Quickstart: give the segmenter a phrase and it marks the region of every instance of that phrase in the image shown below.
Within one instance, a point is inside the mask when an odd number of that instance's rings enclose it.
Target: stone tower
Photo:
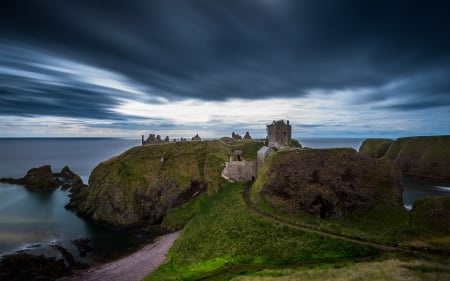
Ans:
[[[288,145],[291,141],[291,135],[292,133],[291,126],[288,119],[286,124],[283,119],[278,121],[273,121],[273,123],[269,125],[267,125],[267,134],[268,146],[273,147],[280,147],[286,145]]]

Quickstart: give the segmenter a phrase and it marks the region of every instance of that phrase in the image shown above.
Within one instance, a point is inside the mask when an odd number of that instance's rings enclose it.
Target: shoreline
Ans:
[[[96,281],[105,280],[130,281],[134,280],[139,281],[147,275],[157,269],[165,260],[166,255],[174,242],[178,237],[181,231],[178,231],[160,236],[150,244],[135,252],[118,260],[81,271],[76,271],[73,276],[59,278],[58,281]]]

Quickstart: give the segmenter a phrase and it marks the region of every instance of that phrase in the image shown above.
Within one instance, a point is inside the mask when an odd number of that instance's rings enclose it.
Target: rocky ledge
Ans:
[[[322,218],[333,218],[348,215],[358,210],[372,208],[377,205],[402,206],[402,187],[400,182],[401,174],[388,160],[377,160],[359,155],[354,149],[311,149],[306,150],[282,151],[274,154],[266,163],[257,182],[261,194],[265,199],[273,204],[275,208],[279,208],[291,213],[306,212]]]
[[[50,165],[46,165],[39,167],[30,169],[23,178],[1,178],[0,182],[23,185],[31,190],[36,191],[42,191],[56,188],[61,186],[65,189],[69,189],[70,192],[74,193],[78,193],[82,188],[86,186],[78,175],[72,171],[66,166],[58,173],[53,173]]]

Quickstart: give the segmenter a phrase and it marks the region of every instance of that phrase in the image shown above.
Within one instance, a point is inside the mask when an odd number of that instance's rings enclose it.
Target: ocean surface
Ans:
[[[101,263],[124,254],[144,243],[150,241],[156,234],[147,234],[114,230],[97,225],[87,220],[78,217],[72,212],[63,208],[69,201],[68,192],[59,190],[41,192],[32,192],[21,186],[0,183],[0,255],[22,250],[54,256],[59,256],[59,252],[48,246],[56,242],[69,250],[78,260],[92,264]],[[141,139],[101,138],[23,138],[16,139],[0,138],[0,177],[23,177],[30,168],[50,164],[54,172],[61,170],[65,166],[69,166],[71,170],[79,174],[85,183],[87,183],[90,172],[99,163],[140,144]],[[450,183],[422,181],[410,178],[404,178],[404,199],[405,207],[410,208],[416,198],[433,195],[450,195]],[[357,150],[364,139],[350,138],[299,138],[303,147],[319,148],[336,147],[351,147]],[[91,238],[91,244],[96,251],[81,259],[71,240],[86,237]]]

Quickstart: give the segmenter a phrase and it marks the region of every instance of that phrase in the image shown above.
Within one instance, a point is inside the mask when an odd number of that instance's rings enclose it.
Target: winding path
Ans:
[[[252,184],[248,183],[245,188],[243,196],[246,205],[248,209],[260,217],[289,227],[301,230],[307,232],[318,234],[324,236],[343,240],[363,245],[367,245],[376,248],[382,252],[391,251],[397,251],[406,253],[411,254],[434,254],[424,249],[409,249],[396,246],[391,246],[348,236],[323,230],[315,229],[310,226],[306,225],[302,225],[290,222],[285,221],[281,219],[270,214],[264,212],[254,206],[251,201],[249,195]]]

